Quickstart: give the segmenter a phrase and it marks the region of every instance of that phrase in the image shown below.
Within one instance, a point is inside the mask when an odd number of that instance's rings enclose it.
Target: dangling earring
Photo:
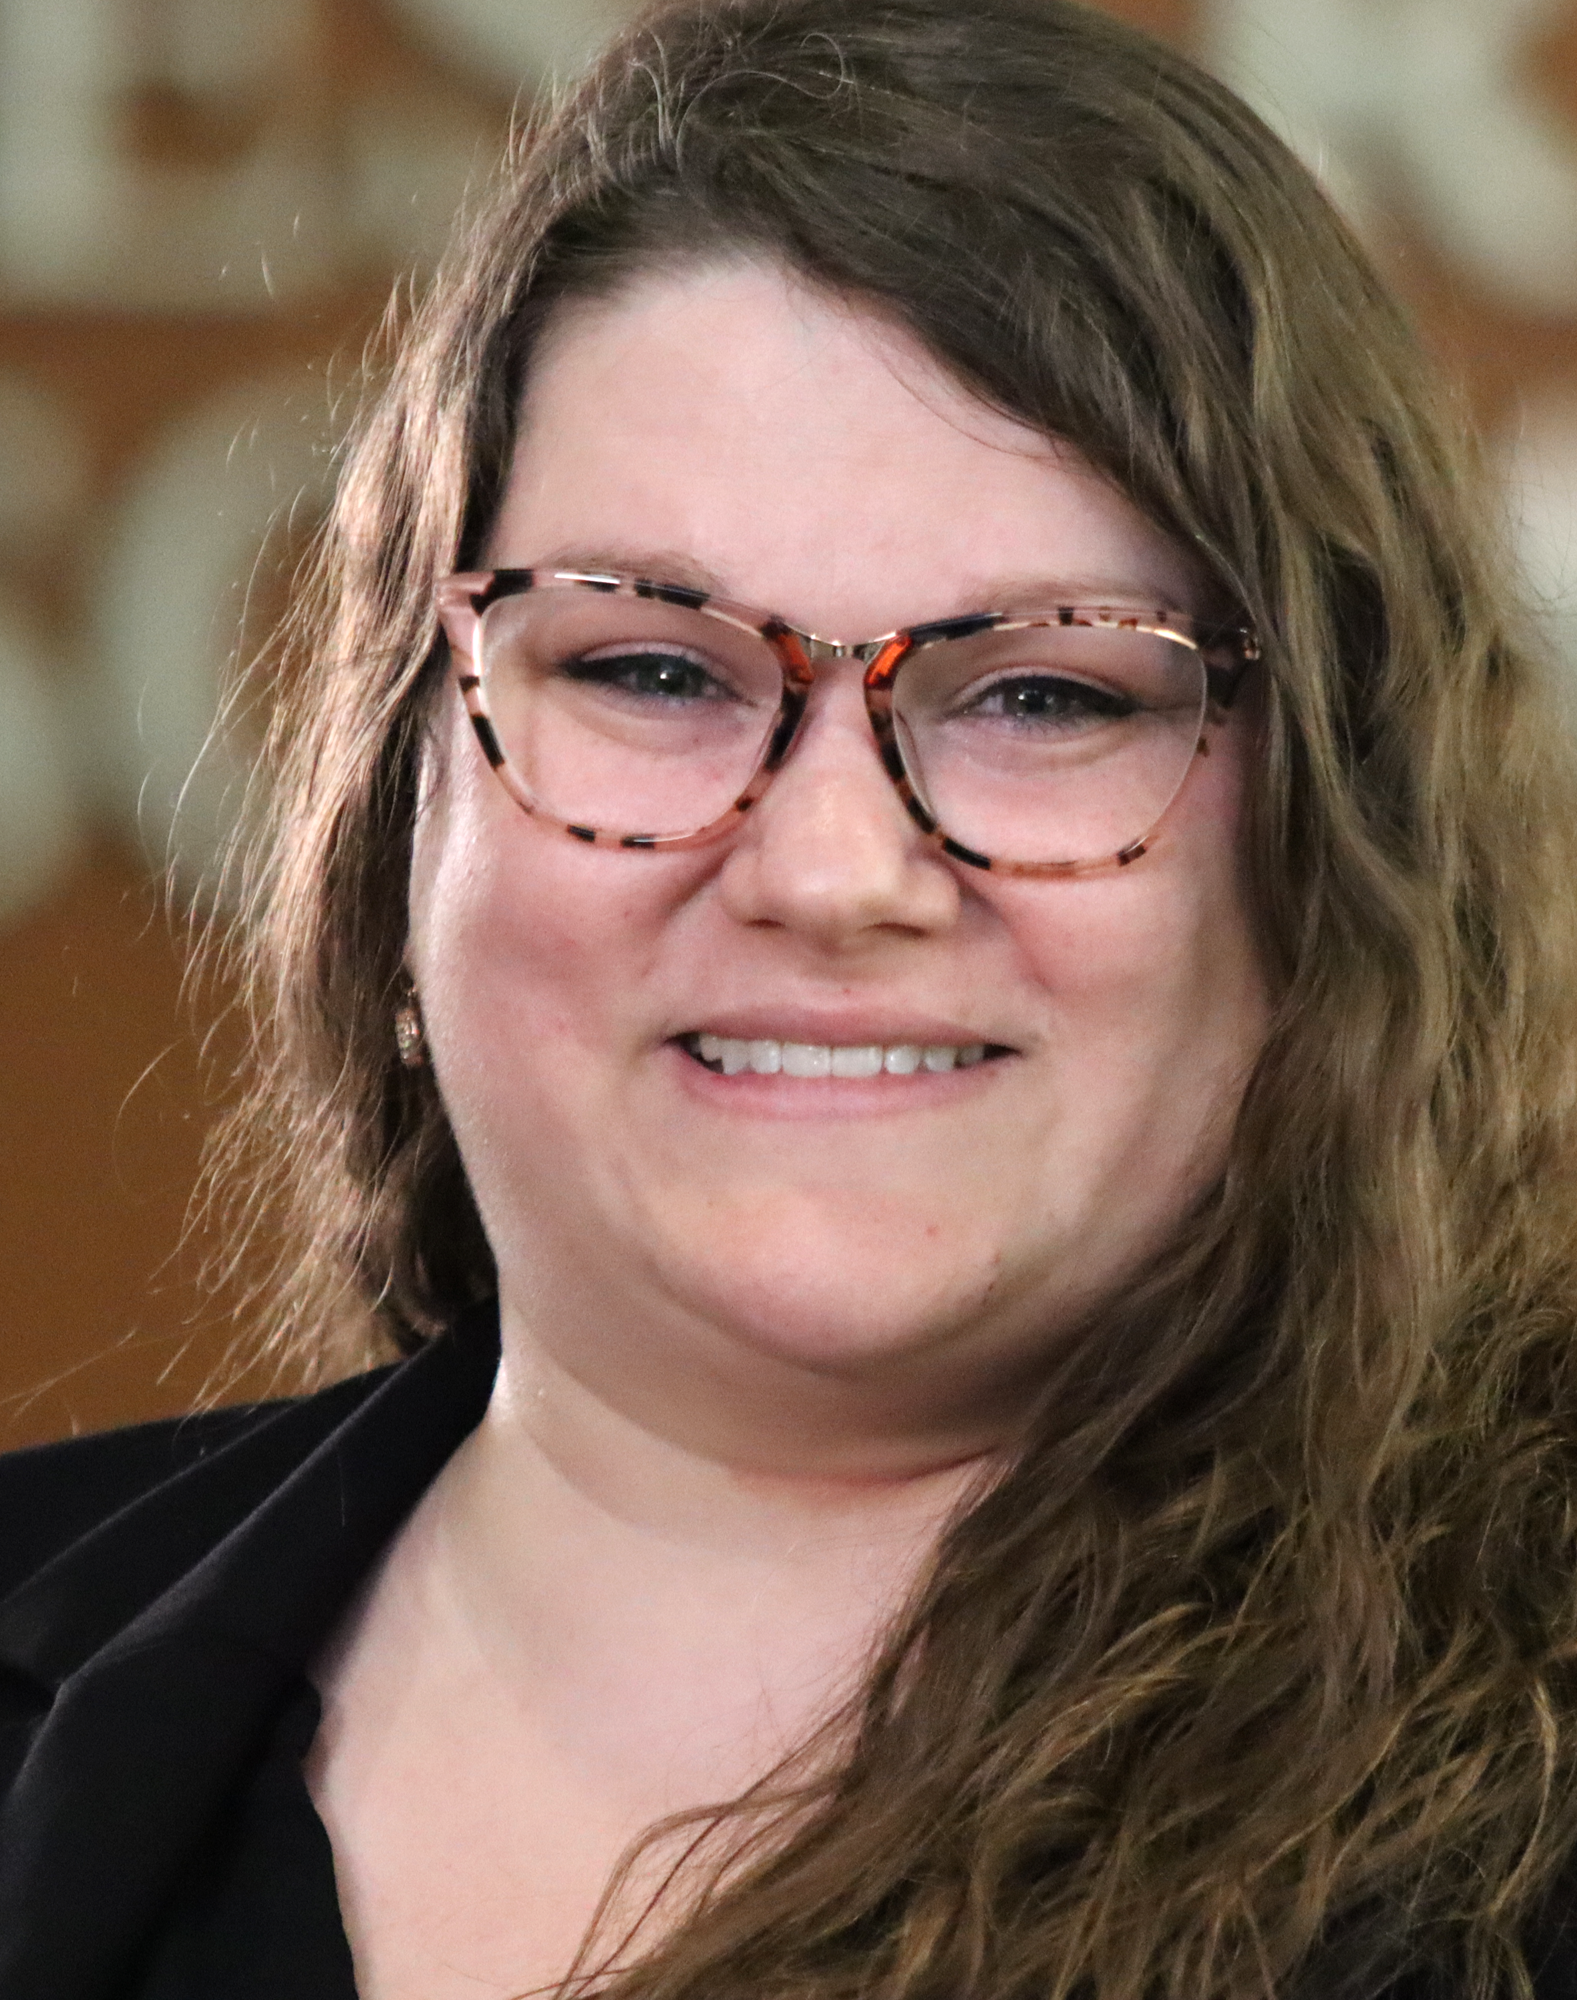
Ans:
[[[418,1068],[424,1066],[427,1059],[421,1017],[414,995],[401,1003],[394,1011],[395,1037],[400,1061],[406,1068]]]

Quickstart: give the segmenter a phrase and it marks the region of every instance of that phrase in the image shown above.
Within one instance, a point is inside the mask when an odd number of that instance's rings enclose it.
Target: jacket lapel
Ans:
[[[406,1363],[316,1397],[259,1412],[257,1425],[124,1508],[76,1542],[0,1604],[0,1997],[31,2000],[44,1992],[106,2000],[122,1983],[195,1848],[250,1764],[350,1596],[392,1534],[484,1411],[496,1366],[496,1318],[485,1308]]]

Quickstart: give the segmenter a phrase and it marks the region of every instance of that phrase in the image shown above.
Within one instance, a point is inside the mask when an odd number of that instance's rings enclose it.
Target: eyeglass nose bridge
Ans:
[[[798,642],[798,647],[811,667],[852,661],[867,667],[887,648],[904,635],[898,631],[861,641],[848,641],[826,637],[784,624],[780,628],[781,635]]]
[[[899,631],[860,641],[832,640],[777,619],[761,630],[778,654],[784,674],[783,707],[764,762],[767,772],[776,771],[800,736],[811,693],[824,666],[851,661],[865,669],[862,685],[868,717],[883,764],[896,784],[906,775],[895,744],[889,752],[890,724],[890,674],[910,649],[909,634]],[[877,662],[886,662],[888,673],[875,677],[870,671]]]
[[[837,666],[848,659],[868,670],[885,654],[910,652],[908,632],[883,632],[880,638],[823,638],[820,632],[805,632],[801,626],[793,626],[784,620],[777,620],[763,632],[772,641],[790,677],[809,694],[824,666]]]
[[[865,670],[861,684],[868,716],[885,767],[896,783],[905,775],[901,755],[887,750],[890,728],[890,678],[899,662],[912,649],[909,634],[898,630],[859,642],[827,638],[780,621],[763,633],[774,643],[784,669],[784,713],[768,754],[770,768],[775,769],[799,737],[810,695],[822,667],[851,661]],[[871,670],[879,661],[886,666],[887,672],[874,676]]]
[[[783,707],[754,784],[741,804],[755,804],[802,737],[811,692],[820,666],[850,661],[863,668],[862,693],[877,759],[909,817],[925,835],[938,841],[944,851],[974,867],[989,869],[993,862],[946,835],[918,788],[902,750],[893,714],[892,685],[898,667],[913,648],[913,636],[902,629],[862,641],[834,640],[784,624],[771,633],[785,666]]]

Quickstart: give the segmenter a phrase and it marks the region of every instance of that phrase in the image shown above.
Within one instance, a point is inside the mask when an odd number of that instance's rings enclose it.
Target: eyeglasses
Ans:
[[[518,804],[581,842],[632,849],[688,848],[715,839],[758,801],[794,746],[820,662],[849,659],[862,665],[865,704],[880,761],[916,825],[958,862],[1021,876],[1059,873],[1138,859],[1231,704],[1259,647],[1244,625],[1204,625],[1182,613],[1073,606],[948,618],[857,643],[821,639],[774,616],[683,586],[622,574],[502,569],[453,575],[437,584],[437,603],[464,702],[484,754]]]

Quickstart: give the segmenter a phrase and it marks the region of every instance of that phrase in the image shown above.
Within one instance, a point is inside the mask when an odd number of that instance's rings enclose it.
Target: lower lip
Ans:
[[[989,1058],[969,1067],[939,1073],[922,1070],[908,1076],[879,1075],[871,1078],[792,1078],[781,1075],[763,1076],[747,1070],[731,1076],[707,1068],[675,1041],[663,1045],[666,1058],[677,1067],[679,1084],[703,1103],[751,1115],[789,1120],[889,1116],[916,1110],[938,1109],[991,1086],[1011,1059],[1006,1056]]]

